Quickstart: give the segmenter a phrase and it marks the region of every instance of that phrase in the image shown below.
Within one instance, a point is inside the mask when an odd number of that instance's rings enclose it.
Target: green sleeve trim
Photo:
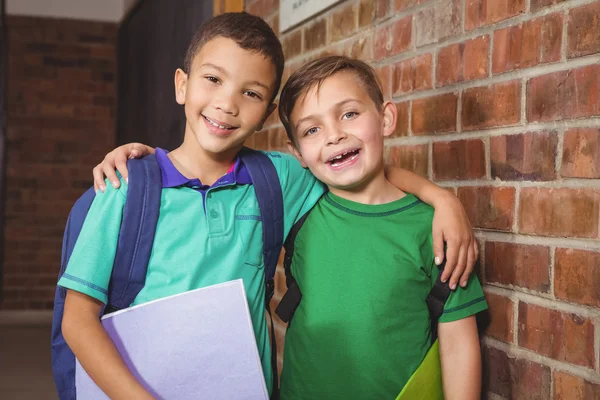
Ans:
[[[442,315],[446,315],[455,312],[465,309],[471,306],[480,302],[485,301],[485,298],[486,297],[482,296],[480,297],[472,300],[459,306],[453,307],[454,308],[445,309]]]

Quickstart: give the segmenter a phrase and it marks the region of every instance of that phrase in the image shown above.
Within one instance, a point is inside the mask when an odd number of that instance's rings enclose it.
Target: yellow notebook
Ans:
[[[412,375],[396,399],[397,400],[443,400],[443,393],[441,369],[438,340],[436,340],[429,350],[424,359],[417,369]]]

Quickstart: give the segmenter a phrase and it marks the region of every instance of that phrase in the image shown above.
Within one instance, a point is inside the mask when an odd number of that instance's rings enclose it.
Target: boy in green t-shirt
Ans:
[[[384,171],[384,137],[390,136],[395,130],[397,114],[395,105],[384,100],[373,70],[363,62],[339,56],[329,56],[306,64],[292,75],[282,90],[279,106],[280,118],[286,129],[289,149],[329,190],[312,209],[297,235],[291,270],[302,293],[302,299],[287,330],[281,384],[281,397],[286,400],[319,399],[394,399],[420,364],[431,345],[430,317],[425,300],[437,277],[431,232],[433,209],[414,196],[398,189],[387,180]],[[477,277],[472,274],[466,287],[460,287],[450,295],[438,324],[443,386],[446,399],[479,399],[481,380],[480,350],[475,315],[488,307]]]

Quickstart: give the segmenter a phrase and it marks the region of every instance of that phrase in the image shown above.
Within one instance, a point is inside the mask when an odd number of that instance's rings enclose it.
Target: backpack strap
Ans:
[[[159,214],[162,188],[161,172],[156,158],[153,154],[140,159],[132,159],[127,162],[130,179],[113,269],[109,285],[108,303],[105,308],[105,314],[129,307],[145,284],[148,264],[151,253]]]
[[[310,212],[310,211],[302,216],[292,227],[288,235],[284,244],[285,253],[284,260],[284,268],[286,279],[287,290],[275,311],[275,312],[282,321],[287,323],[290,321],[302,298],[302,293],[295,279],[292,274],[291,267],[295,246],[296,237],[303,225]]]
[[[243,147],[240,153],[241,158],[248,171],[255,190],[263,226],[263,252],[265,271],[266,296],[265,301],[271,324],[271,359],[273,379],[273,383],[271,399],[279,399],[277,359],[277,350],[274,325],[270,307],[270,302],[274,293],[274,278],[283,240],[283,196],[279,179],[274,165],[267,155],[262,152]],[[273,157],[281,157],[276,154],[272,154]]]
[[[440,280],[445,266],[446,260],[444,257],[444,261],[438,266],[439,270],[436,281],[434,285],[427,296],[426,301],[429,311],[431,323],[432,343],[434,343],[437,338],[438,326],[438,319],[443,315],[444,306],[452,291],[449,286],[449,280],[445,284]]]

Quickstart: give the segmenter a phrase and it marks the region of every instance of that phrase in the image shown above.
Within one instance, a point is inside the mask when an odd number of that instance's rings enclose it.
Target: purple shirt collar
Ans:
[[[203,185],[199,179],[195,178],[189,179],[179,172],[167,155],[167,151],[160,148],[156,148],[156,158],[161,170],[162,188],[169,188],[181,186],[187,186],[206,190],[210,186]],[[236,157],[232,171],[227,173],[217,180],[211,187],[239,184],[252,184],[249,174],[240,157]]]

